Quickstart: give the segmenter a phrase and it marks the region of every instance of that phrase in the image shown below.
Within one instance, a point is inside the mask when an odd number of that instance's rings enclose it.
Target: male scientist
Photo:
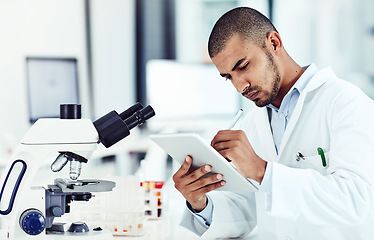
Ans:
[[[311,240],[332,239],[342,240],[363,239],[374,239],[374,102],[355,86],[338,78],[330,68],[320,69],[314,64],[304,67],[299,66],[287,53],[278,32],[267,18],[254,9],[242,7],[228,11],[218,20],[211,33],[208,46],[209,55],[222,76],[232,82],[238,92],[258,106],[243,118],[241,130],[220,130],[210,144],[224,157],[233,163],[243,176],[259,183],[259,190],[255,192],[235,192],[211,191],[222,187],[225,183],[221,174],[205,176],[213,167],[206,165],[192,172],[188,172],[193,160],[189,155],[173,177],[176,189],[187,199],[187,207],[181,225],[207,239],[239,237],[264,240],[283,239]]]

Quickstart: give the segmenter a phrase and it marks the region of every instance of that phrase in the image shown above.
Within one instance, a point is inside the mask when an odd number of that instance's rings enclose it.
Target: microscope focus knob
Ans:
[[[52,215],[56,217],[61,217],[63,215],[63,211],[61,207],[57,206],[55,206],[51,208]]]
[[[42,233],[45,228],[45,219],[43,215],[40,210],[34,209],[27,209],[20,217],[20,221],[19,219],[20,226],[27,234],[32,235],[37,235],[41,233]]]

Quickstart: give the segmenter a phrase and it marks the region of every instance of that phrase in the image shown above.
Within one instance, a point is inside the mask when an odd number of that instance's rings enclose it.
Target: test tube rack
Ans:
[[[144,214],[147,219],[160,219],[162,216],[162,203],[163,201],[162,196],[163,198],[162,189],[164,182],[162,181],[145,181],[141,183],[141,185],[144,190]]]

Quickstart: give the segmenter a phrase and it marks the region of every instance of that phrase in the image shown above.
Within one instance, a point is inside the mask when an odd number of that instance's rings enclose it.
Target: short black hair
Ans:
[[[237,33],[244,41],[248,41],[260,47],[264,47],[265,39],[270,32],[273,31],[278,32],[274,26],[269,19],[258,11],[254,9],[247,7],[239,7],[231,10],[227,12],[219,18],[213,28],[209,38],[208,44],[208,48],[209,56],[212,58],[222,51],[225,47],[229,39]]]

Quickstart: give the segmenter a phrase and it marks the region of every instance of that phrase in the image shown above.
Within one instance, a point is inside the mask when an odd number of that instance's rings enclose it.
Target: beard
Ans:
[[[270,91],[265,91],[259,86],[255,86],[247,88],[242,94],[245,98],[249,93],[257,91],[264,94],[264,98],[261,99],[259,98],[254,99],[253,102],[259,107],[263,107],[271,103],[275,98],[278,94],[279,90],[280,78],[280,76],[277,65],[275,64],[274,59],[270,52],[266,49],[264,51],[267,57],[267,64],[265,68],[266,74],[266,78],[268,78],[272,79],[272,90]]]

